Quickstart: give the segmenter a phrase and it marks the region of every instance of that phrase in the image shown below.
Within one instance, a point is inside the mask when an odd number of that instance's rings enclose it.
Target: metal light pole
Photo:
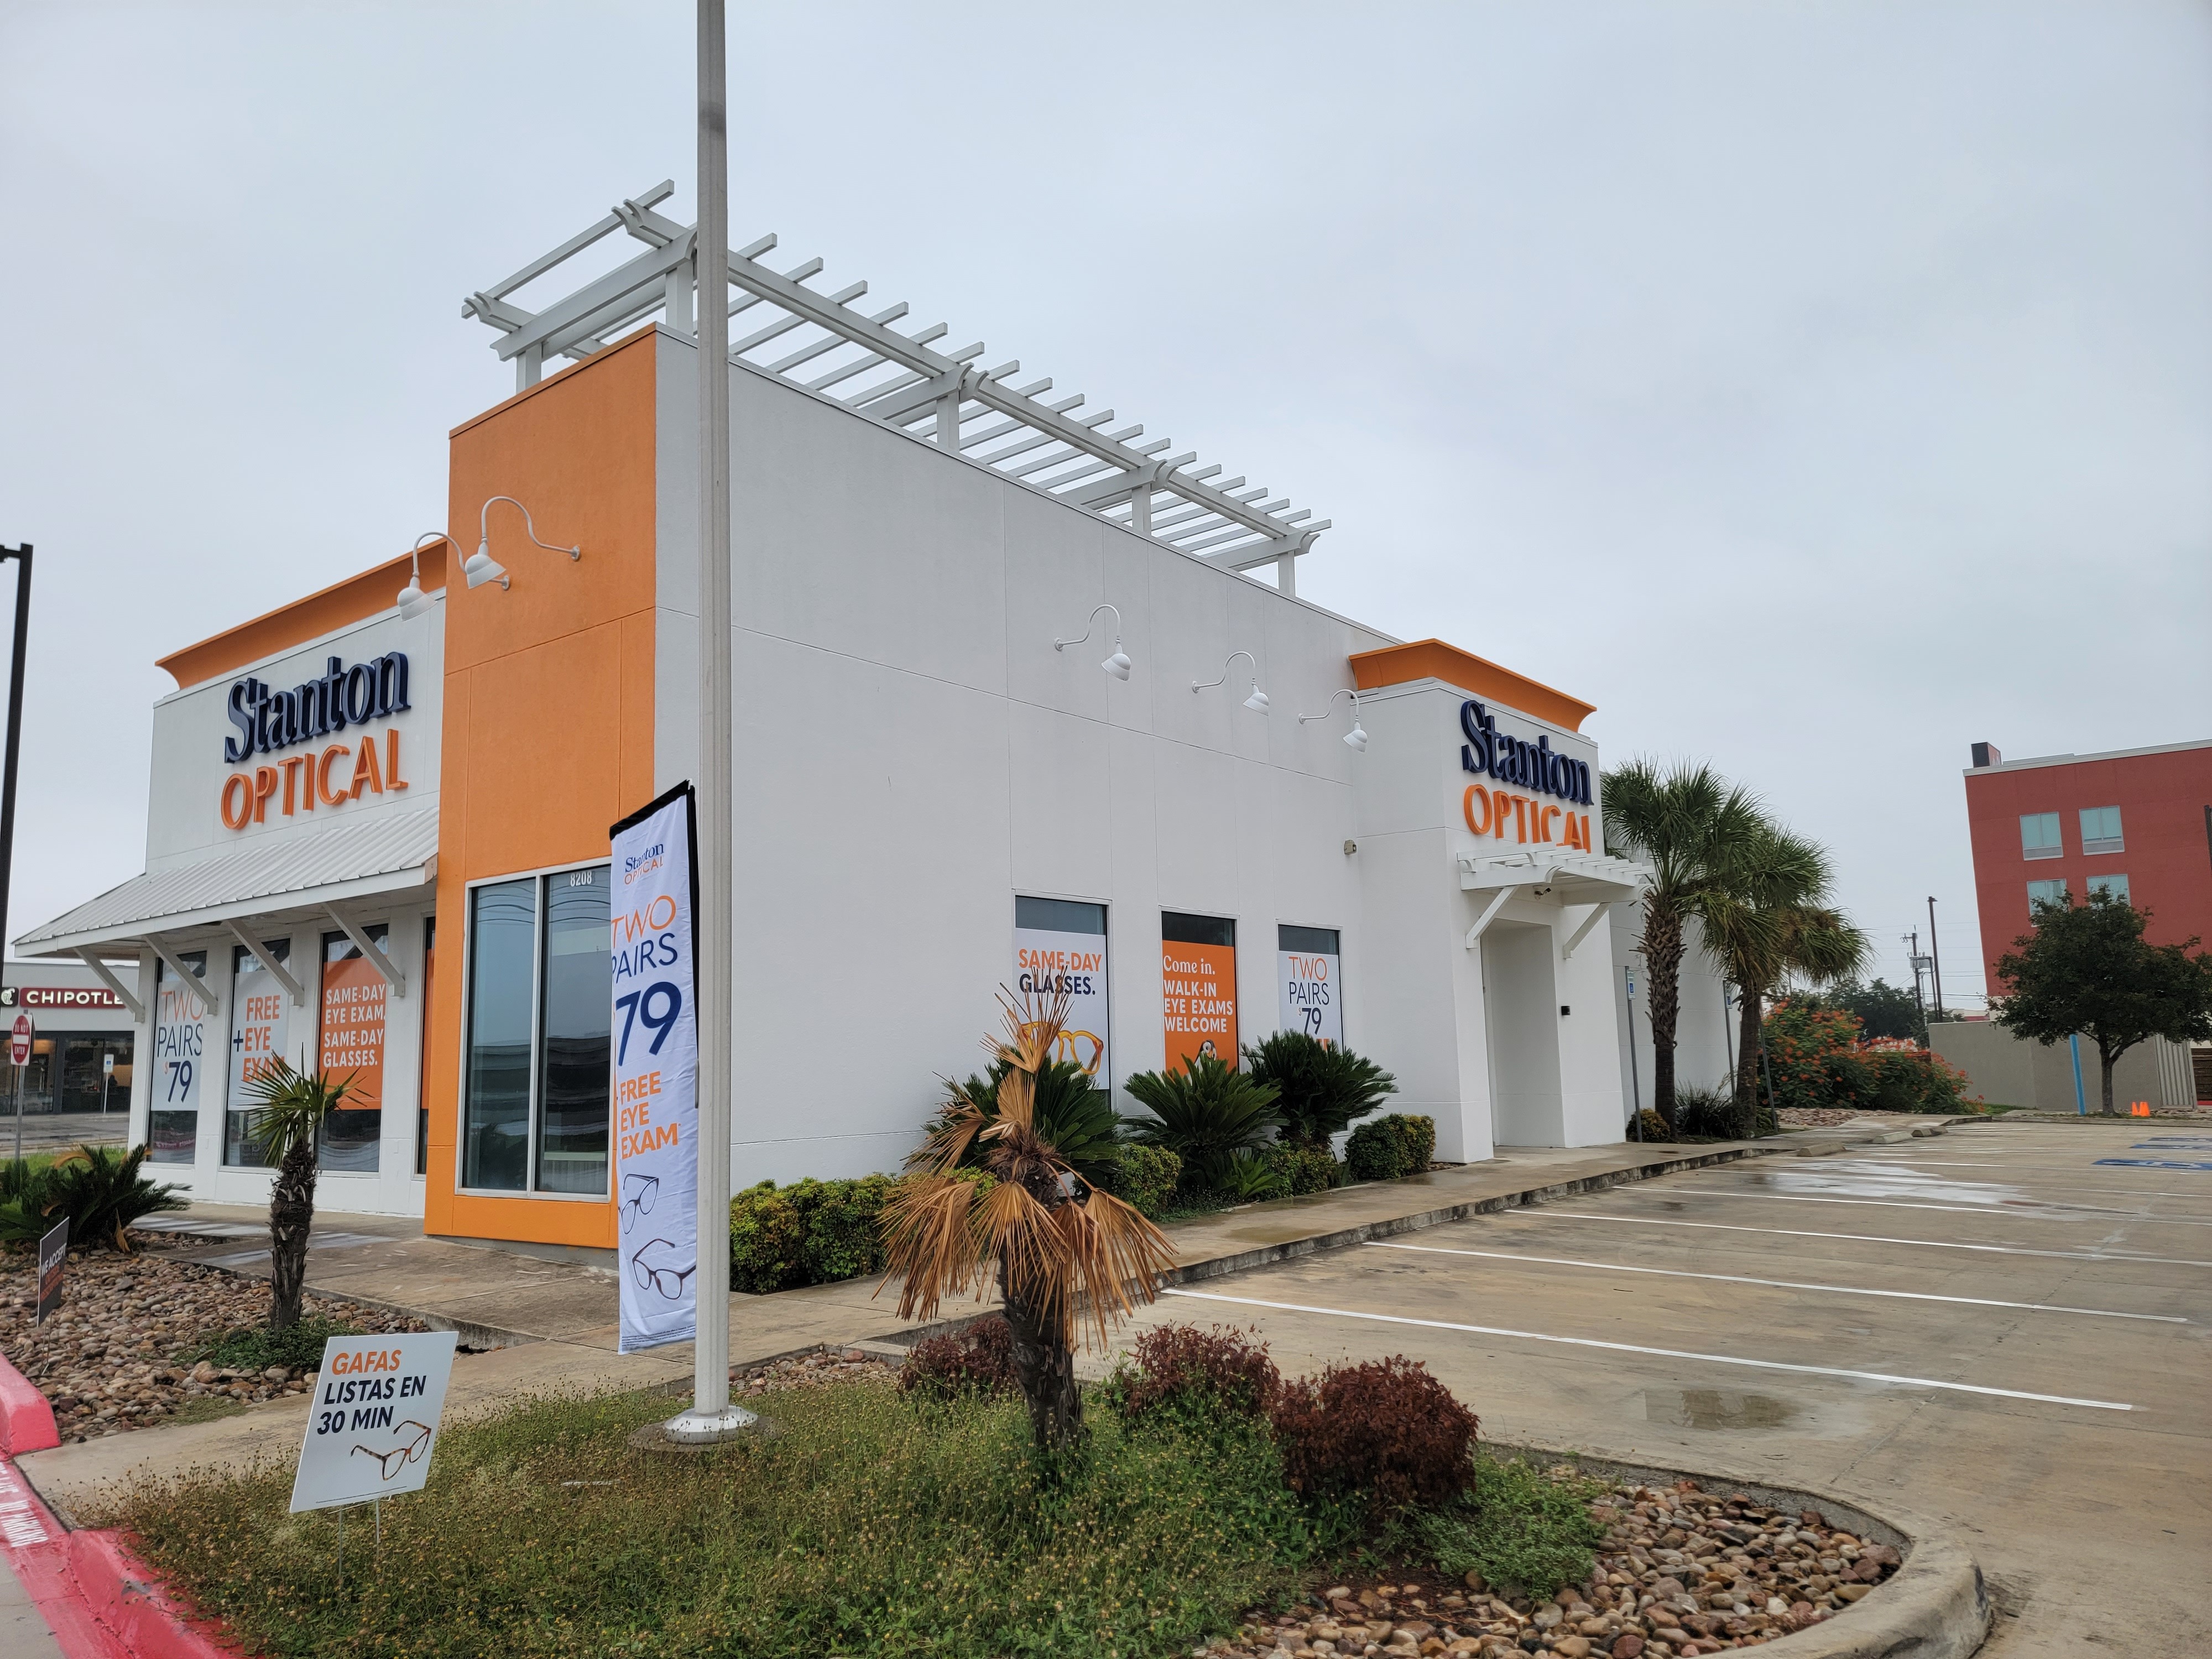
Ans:
[[[665,1425],[670,1439],[691,1443],[719,1440],[753,1425],[755,1415],[730,1405],[728,1300],[732,1121],[732,621],[728,374],[728,258],[725,19],[723,0],[699,0],[697,9],[698,210],[696,254],[700,432],[699,563],[701,647],[698,685],[700,750],[696,793],[700,904],[695,921],[698,1074],[697,1300],[694,1405]]]
[[[1940,964],[1940,947],[1936,933],[1935,908],[1937,901],[1933,895],[1927,899],[1930,927],[1930,945],[1934,995],[1933,1000],[1935,1017],[1940,1020],[1943,1017],[1944,1003],[1941,986]]]
[[[10,893],[25,670],[33,549],[27,542],[15,548],[0,547],[0,563],[11,559],[19,563],[15,595],[3,777],[0,777],[0,957],[4,957],[8,939],[6,926]]]

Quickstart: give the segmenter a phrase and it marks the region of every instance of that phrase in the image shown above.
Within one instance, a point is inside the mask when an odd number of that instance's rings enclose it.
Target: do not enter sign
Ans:
[[[27,1066],[32,1055],[35,1025],[27,1013],[18,1013],[13,1024],[9,1050],[11,1062],[18,1070]]]

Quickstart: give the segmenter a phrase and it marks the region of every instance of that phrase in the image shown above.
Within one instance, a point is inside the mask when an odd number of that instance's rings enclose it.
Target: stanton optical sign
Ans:
[[[272,757],[270,763],[233,772],[223,782],[220,805],[225,827],[235,831],[265,822],[271,812],[290,817],[410,787],[401,775],[400,731],[387,724],[380,734],[368,728],[410,708],[408,656],[398,652],[349,665],[337,655],[328,657],[325,674],[293,687],[275,687],[247,676],[230,686],[226,713],[235,731],[223,738],[222,760],[234,768],[262,754]],[[317,748],[315,744],[352,730],[360,735]]]
[[[1463,811],[1470,833],[1503,839],[1510,828],[1520,843],[1559,842],[1569,848],[1595,853],[1589,816],[1572,808],[1595,804],[1589,764],[1551,749],[1547,733],[1532,744],[1498,732],[1495,718],[1480,702],[1470,699],[1462,703],[1459,720],[1467,741],[1462,746],[1462,770],[1569,803],[1565,808],[1506,788],[1471,783],[1464,792]]]

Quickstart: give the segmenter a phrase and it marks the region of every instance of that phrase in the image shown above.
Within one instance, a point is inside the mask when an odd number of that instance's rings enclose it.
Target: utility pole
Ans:
[[[1914,978],[1916,1012],[1924,1030],[1926,1017],[1925,1003],[1923,993],[1923,976],[1926,958],[1918,951],[1917,930],[1901,937],[1908,942],[1910,951],[1909,961]]]
[[[696,799],[700,903],[696,926],[698,1135],[696,1311],[694,1406],[665,1425],[669,1437],[684,1443],[712,1442],[740,1432],[757,1421],[752,1413],[730,1405],[728,1303],[732,1043],[732,576],[728,386],[728,234],[725,15],[723,0],[698,0],[696,35],[698,207],[695,254],[700,443],[699,554],[701,650],[697,684],[700,748]]]
[[[1934,993],[1934,1017],[1939,1020],[1944,1018],[1944,1001],[1942,992],[1940,969],[1940,945],[1937,939],[1935,908],[1937,901],[1933,895],[1927,898],[1930,931],[1930,946]]]
[[[15,548],[0,547],[0,563],[12,559],[18,563],[9,679],[9,696],[5,741],[4,776],[0,776],[0,958],[4,958],[8,940],[7,924],[11,892],[12,866],[33,548],[27,542]]]

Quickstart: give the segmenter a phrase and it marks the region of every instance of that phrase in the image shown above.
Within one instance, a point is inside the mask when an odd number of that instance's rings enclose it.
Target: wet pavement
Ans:
[[[1486,1436],[1832,1491],[1879,1512],[1884,1501],[1959,1523],[1990,1577],[2002,1616],[1986,1656],[2194,1651],[2212,1632],[2204,1571],[2212,1538],[2212,1134],[2136,1124],[1996,1124],[1811,1160],[1768,1158],[1711,1168],[1429,1229],[1182,1287],[1144,1317],[1255,1328],[1288,1372],[1401,1352],[1425,1360],[1481,1414]]]

